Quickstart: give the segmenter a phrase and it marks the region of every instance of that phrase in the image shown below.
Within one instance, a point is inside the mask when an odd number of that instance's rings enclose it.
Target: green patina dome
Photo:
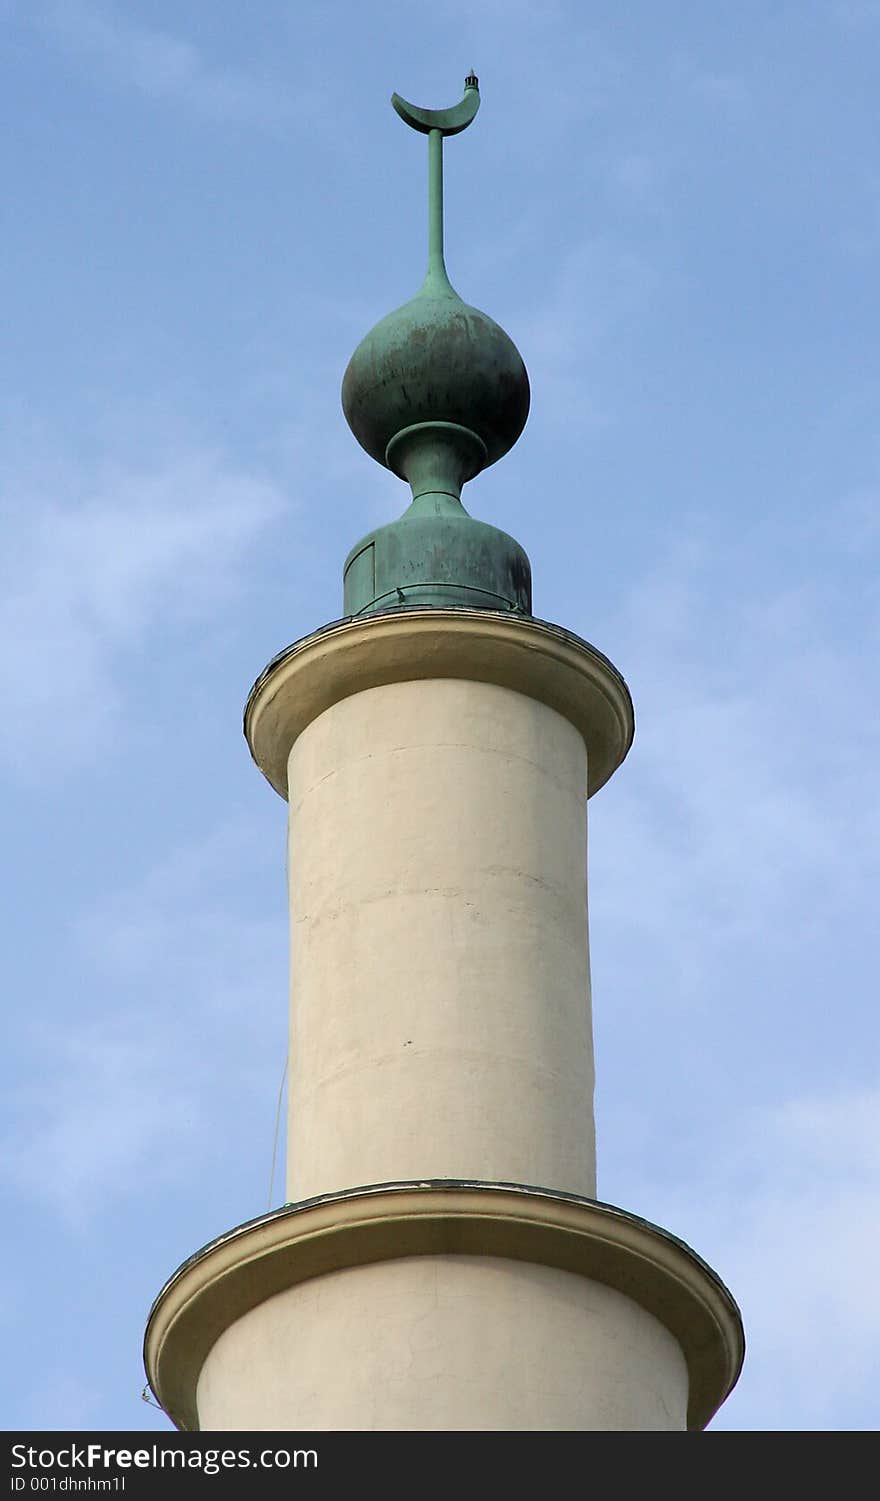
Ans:
[[[466,128],[479,108],[478,81],[470,74],[461,103],[445,111],[422,110],[393,95],[393,106],[409,125],[429,136],[429,261],[424,283],[415,297],[379,321],[356,348],[343,377],[342,406],[351,430],[368,455],[409,482],[413,500],[399,520],[369,533],[352,548],[344,566],[344,608],[347,615],[430,606],[531,612],[531,572],[527,554],[511,536],[470,516],[461,504],[461,486],[507,453],[523,431],[530,405],[529,381],[522,358],[509,336],[486,314],[462,301],[448,280],[443,253],[442,139]]]
[[[485,313],[465,303],[451,289],[436,293],[426,287],[414,298],[382,319],[364,338],[350,359],[342,384],[342,405],[350,428],[364,449],[377,461],[386,465],[388,445],[399,432],[417,423],[451,422],[475,433],[487,452],[481,468],[501,458],[519,438],[528,416],[530,397],[528,374],[518,350],[504,330]]]

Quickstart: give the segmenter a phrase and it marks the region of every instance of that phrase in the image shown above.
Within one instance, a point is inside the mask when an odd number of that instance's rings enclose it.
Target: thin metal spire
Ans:
[[[466,78],[464,96],[458,104],[446,110],[429,110],[411,104],[396,93],[392,95],[392,105],[400,117],[413,128],[428,135],[428,202],[429,206],[428,263],[423,292],[453,291],[446,269],[444,255],[443,194],[443,137],[460,133],[472,122],[479,108],[480,101],[478,80],[472,69]]]

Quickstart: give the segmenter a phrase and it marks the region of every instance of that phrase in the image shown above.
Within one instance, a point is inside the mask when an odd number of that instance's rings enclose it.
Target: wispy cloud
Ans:
[[[149,471],[107,466],[97,473],[59,462],[47,477],[18,471],[9,474],[5,483],[4,526],[6,545],[0,569],[0,688],[6,708],[0,733],[0,757],[26,773],[62,752],[74,758],[94,753],[120,708],[125,655],[157,629],[167,630],[209,616],[242,585],[242,556],[284,507],[272,482],[227,465],[217,454],[197,452],[180,455]]]
[[[97,1419],[101,1409],[101,1394],[98,1384],[84,1381],[81,1375],[81,1362],[72,1357],[66,1365],[60,1349],[54,1352],[55,1365],[51,1372],[44,1372],[42,1378],[32,1391],[18,1389],[12,1399],[27,1415],[39,1414],[39,1427],[34,1421],[32,1430],[87,1431],[97,1426]]]
[[[558,273],[544,289],[541,301],[517,328],[517,342],[528,354],[528,369],[533,386],[542,393],[542,409],[556,425],[564,429],[572,424],[603,425],[608,419],[607,412],[596,399],[596,386],[583,374],[613,329],[635,316],[655,285],[656,275],[647,258],[623,245],[599,237],[573,246],[560,261]]]
[[[690,539],[635,587],[619,619],[619,656],[634,690],[638,730],[632,765],[621,773],[607,812],[598,823],[603,870],[592,897],[598,931],[638,930],[656,962],[662,952],[670,968],[663,989],[682,1001],[703,991],[724,950],[801,931],[803,922],[825,929],[847,911],[858,910],[877,877],[878,822],[876,808],[864,799],[880,750],[877,723],[853,711],[870,695],[868,663],[843,626],[854,604],[848,598],[843,537],[826,548],[826,574],[821,583],[799,578],[794,565],[765,592],[766,559],[780,557],[784,543],[760,529],[739,539]],[[861,629],[875,635],[877,601],[865,594]]]
[[[602,1195],[655,1219],[693,1245],[720,1273],[742,1306],[749,1349],[742,1382],[715,1427],[805,1428],[870,1426],[880,1309],[873,1269],[880,1218],[880,1096],[872,1047],[874,973],[864,940],[875,924],[880,835],[874,787],[880,740],[876,717],[860,708],[872,700],[873,657],[863,650],[880,623],[876,592],[854,588],[852,544],[861,508],[827,498],[821,516],[803,514],[797,541],[771,517],[720,530],[696,518],[650,575],[639,577],[620,610],[614,653],[633,687],[638,729],[632,756],[592,820],[591,913],[594,942],[594,998],[600,1046],[600,1183]],[[866,569],[870,532],[863,528],[858,567]]]
[[[109,77],[152,100],[173,102],[214,123],[273,125],[293,115],[293,93],[283,96],[271,82],[210,61],[194,44],[172,33],[146,26],[108,6],[94,4],[87,0],[39,0],[28,13],[32,22],[54,44],[100,69]]]
[[[874,1428],[876,1354],[880,1337],[880,1299],[875,1272],[877,1239],[880,1234],[880,1165],[875,1146],[880,1137],[880,1088],[794,1098],[773,1108],[744,1113],[736,1139],[715,1143],[712,1182],[691,1186],[699,1197],[684,1196],[669,1206],[702,1251],[709,1242],[743,1311],[749,1350],[741,1387],[716,1421],[716,1427],[766,1429],[839,1427],[841,1411],[848,1412],[847,1428]]]
[[[690,88],[712,107],[725,113],[733,119],[744,120],[751,112],[753,101],[750,86],[742,76],[695,67],[689,78]]]
[[[829,15],[847,28],[858,29],[875,26],[880,20],[880,0],[831,0]]]
[[[72,1010],[47,1006],[47,1019],[26,1028],[17,1044],[26,1060],[25,1083],[7,1099],[11,1119],[0,1150],[0,1169],[9,1191],[52,1207],[68,1227],[84,1227],[131,1196],[166,1184],[183,1185],[215,1158],[224,1128],[236,1120],[236,1149],[247,1157],[248,1124],[255,1134],[253,1212],[263,1207],[268,1184],[274,1101],[284,1055],[286,937],[281,920],[242,912],[237,880],[250,868],[258,885],[266,848],[256,832],[226,826],[207,838],[172,852],[143,878],[102,901],[72,924],[71,966],[80,1003]]]
[[[657,154],[644,151],[632,151],[619,154],[610,163],[611,176],[625,198],[634,208],[653,209],[662,204],[662,190],[666,176],[666,164]]]
[[[205,1127],[198,1111],[197,1091],[181,1092],[175,1059],[150,1018],[143,1014],[116,1020],[40,1027],[29,1039],[34,1053],[28,1073],[31,1085],[17,1097],[15,1116],[3,1142],[0,1164],[4,1178],[24,1197],[53,1204],[65,1222],[85,1226],[99,1205],[106,1209],[136,1183],[155,1185],[173,1175],[177,1146]]]

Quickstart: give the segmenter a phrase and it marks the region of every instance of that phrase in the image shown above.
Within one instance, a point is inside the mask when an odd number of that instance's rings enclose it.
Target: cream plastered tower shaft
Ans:
[[[344,563],[344,618],[296,643],[271,662],[250,692],[244,727],[257,766],[288,803],[291,952],[288,1204],[213,1241],[173,1275],[154,1305],[145,1341],[148,1376],[160,1401],[179,1427],[224,1430],[679,1429],[704,1426],[735,1381],[742,1358],[742,1326],[730,1293],[694,1253],[668,1233],[596,1199],[586,875],[586,802],[624,760],[633,735],[632,703],[622,677],[601,653],[563,628],[532,617],[529,558],[514,539],[466,514],[461,486],[511,449],[527,420],[530,386],[520,354],[501,328],[454,292],[443,260],[442,141],[466,129],[480,106],[477,80],[470,74],[459,106],[434,112],[392,99],[405,122],[429,138],[429,265],[420,293],[366,335],[345,372],[342,406],[355,436],[372,457],[409,482],[413,499],[401,519],[362,538]]]

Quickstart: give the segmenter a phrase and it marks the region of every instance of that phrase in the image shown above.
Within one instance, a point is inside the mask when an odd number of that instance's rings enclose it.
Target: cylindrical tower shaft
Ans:
[[[515,1181],[591,1196],[595,1193],[592,1054],[586,908],[586,748],[580,733],[557,711],[509,688],[459,679],[425,679],[376,687],[346,697],[318,717],[295,741],[289,759],[291,956],[291,1034],[287,1194],[290,1201],[360,1185],[421,1177]]]

